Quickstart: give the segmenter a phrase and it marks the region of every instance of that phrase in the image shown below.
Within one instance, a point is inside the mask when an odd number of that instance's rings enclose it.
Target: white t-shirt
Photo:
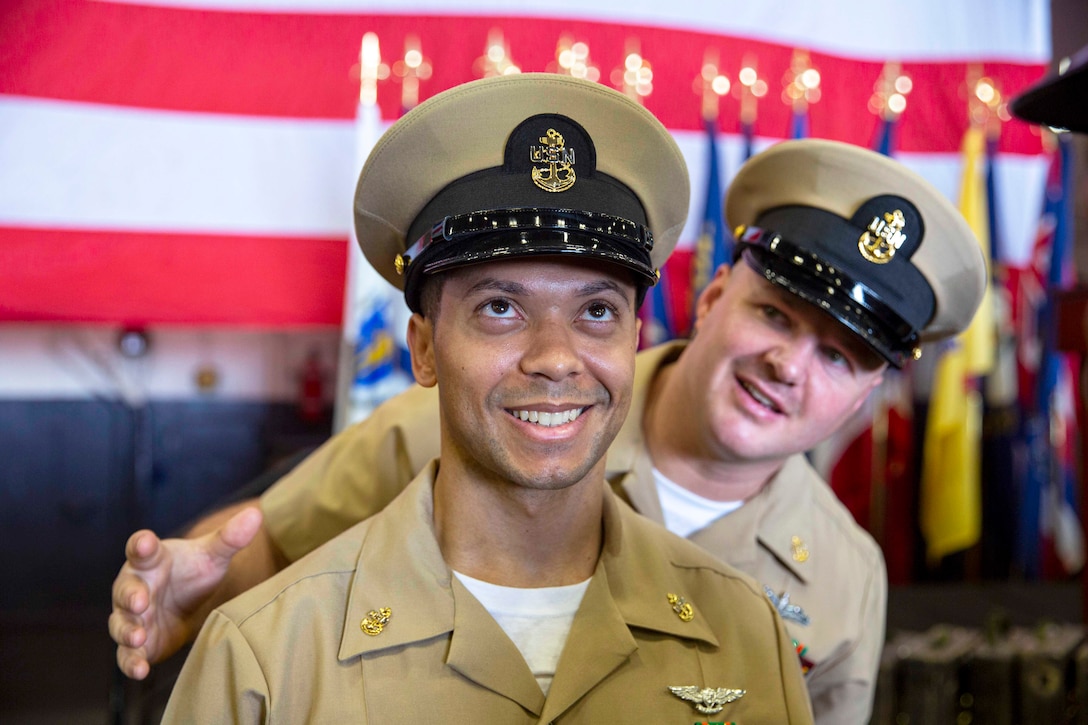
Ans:
[[[577,610],[589,583],[589,579],[577,584],[557,587],[525,588],[508,587],[477,580],[454,570],[455,575],[495,619],[521,652],[543,692],[547,694],[554,676],[557,664]]]
[[[704,528],[719,518],[739,508],[744,501],[717,501],[700,496],[673,482],[654,467],[652,471],[659,499],[661,503],[665,527],[670,531],[682,537],[686,538],[694,532]]]

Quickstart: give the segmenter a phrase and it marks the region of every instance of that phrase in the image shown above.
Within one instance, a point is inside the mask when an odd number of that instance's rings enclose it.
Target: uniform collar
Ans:
[[[755,571],[759,547],[769,551],[794,576],[802,582],[809,582],[812,557],[826,554],[813,550],[816,545],[812,518],[809,512],[815,504],[808,478],[818,476],[801,453],[789,457],[773,478],[741,507],[705,528],[687,537],[704,549],[726,558],[733,565],[747,572]],[[659,523],[663,523],[663,514],[652,476],[652,463],[644,447],[634,458],[633,464],[627,472],[616,477],[623,495],[639,513]]]
[[[621,429],[613,443],[609,448],[607,456],[607,475],[610,480],[616,475],[632,470],[638,457],[645,449],[643,429],[643,419],[648,403],[654,380],[662,368],[674,362],[686,346],[686,341],[674,341],[653,347],[639,353],[636,357],[636,361],[632,400],[629,412]]]
[[[698,611],[699,603],[691,600],[692,592],[685,592],[679,574],[687,568],[687,562],[673,561],[660,545],[660,534],[657,525],[642,517],[609,491],[605,497],[605,541],[596,575],[606,575],[611,596],[620,615],[629,626],[655,631],[675,637],[701,641],[716,647],[719,642],[705,619],[697,616],[691,621],[683,621],[669,602],[669,593],[687,599]]]
[[[804,583],[808,583],[813,567],[811,562],[826,553],[815,550],[816,542],[814,535],[812,508],[815,504],[812,495],[813,487],[808,484],[810,478],[818,476],[802,454],[795,454],[789,458],[773,478],[749,504],[758,499],[760,503],[759,519],[756,532],[760,545],[767,549],[795,576]],[[746,503],[737,513],[742,511],[750,505]]]
[[[342,661],[452,634],[445,664],[481,686],[512,699],[545,722],[559,717],[630,658],[638,648],[633,627],[719,646],[716,636],[700,613],[700,601],[691,601],[697,615],[691,622],[682,621],[667,598],[670,592],[689,599],[698,592],[686,592],[678,575],[696,564],[671,561],[661,548],[660,531],[643,530],[655,526],[619,501],[602,481],[604,539],[601,555],[571,629],[547,699],[542,693],[517,650],[477,600],[453,576],[441,555],[433,529],[433,484],[438,465],[433,462],[371,524],[363,540],[348,594],[347,612],[338,655]],[[390,609],[389,621],[378,635],[364,634],[359,623],[384,607]]]
[[[716,648],[720,645],[705,617],[700,616],[700,600],[691,598],[694,593],[686,591],[678,575],[693,565],[688,562],[673,562],[663,551],[660,532],[653,523],[640,516],[604,487],[604,540],[598,564],[571,629],[540,719],[544,722],[556,719],[630,658],[639,647],[632,629],[650,630],[665,637],[699,641]],[[694,608],[695,616],[691,621],[683,621],[668,600],[671,593],[686,598]]]
[[[345,625],[339,651],[340,660],[434,637],[452,631],[454,624],[454,602],[451,586],[451,573],[440,552],[433,528],[433,487],[438,462],[432,461],[380,515],[374,517],[361,546],[350,588]],[[383,608],[391,609],[390,623],[376,636],[366,635],[361,628],[361,621]]]
[[[465,593],[455,592],[451,572],[442,557],[433,527],[433,485],[438,463],[432,462],[372,523],[362,543],[350,589],[339,656],[342,660],[447,634],[462,621],[457,609]],[[591,641],[603,637],[617,654],[635,649],[629,626],[719,645],[708,624],[697,617],[693,622],[682,622],[666,599],[669,593],[685,596],[674,565],[653,542],[659,537],[638,529],[652,525],[615,497],[603,483],[604,540],[596,571],[583,600],[583,608],[588,607],[611,623],[596,633],[585,633]],[[364,634],[360,622],[384,607],[391,611],[389,624],[376,636]]]

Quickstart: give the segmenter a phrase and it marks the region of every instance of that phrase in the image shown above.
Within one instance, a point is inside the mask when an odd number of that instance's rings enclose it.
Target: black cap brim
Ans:
[[[651,259],[653,236],[644,225],[604,214],[575,210],[537,209],[508,209],[483,211],[444,219],[402,256],[406,301],[410,309],[419,312],[423,276],[483,262],[537,256],[594,259],[615,264],[630,271],[635,285],[652,286],[658,278]]]
[[[1064,73],[1048,77],[1033,86],[1012,100],[1010,107],[1012,114],[1023,120],[1056,128],[1088,134],[1088,45],[1074,55]]]

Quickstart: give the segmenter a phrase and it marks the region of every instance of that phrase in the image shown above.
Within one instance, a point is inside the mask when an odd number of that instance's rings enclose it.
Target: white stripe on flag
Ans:
[[[207,231],[281,235],[346,236],[356,173],[353,167],[354,129],[352,122],[264,118],[157,111],[0,96],[0,224],[57,228],[128,229],[151,231]]]
[[[356,130],[353,122],[265,118],[152,111],[0,96],[0,225],[72,229],[107,229],[347,237],[350,232],[350,208],[356,173]],[[999,216],[1009,261],[1027,263],[1042,195],[1036,194],[1000,205]],[[689,218],[679,248],[690,247],[697,235],[706,172],[705,135],[700,131],[675,131],[674,135],[687,161],[692,180]],[[925,177],[953,201],[957,198],[961,159],[958,154],[899,154],[896,158]],[[997,162],[998,194],[1013,195],[1017,189],[1042,189],[1046,158],[1005,154]],[[740,136],[723,134],[720,151],[725,183],[735,174],[741,158]],[[759,139],[757,149],[774,142],[770,139]]]
[[[431,0],[150,0],[125,4],[254,12],[383,14],[408,15],[525,17],[615,22],[696,30],[797,45],[853,58],[916,60],[946,60],[991,57],[1023,62],[1047,62],[1050,57],[1050,14],[1047,0],[898,0],[879,2],[868,0],[836,0],[830,3],[807,0],[780,0],[769,4],[747,0],[689,0],[677,4],[655,0],[531,0],[511,3],[506,0],[477,0],[454,2]]]

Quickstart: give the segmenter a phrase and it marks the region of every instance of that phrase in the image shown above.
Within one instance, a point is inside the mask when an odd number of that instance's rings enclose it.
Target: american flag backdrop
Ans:
[[[495,0],[8,0],[0,3],[0,403],[66,399],[120,400],[135,411],[150,401],[290,401],[325,372],[324,395],[344,400],[347,362],[374,364],[354,381],[381,377],[395,343],[379,324],[363,346],[351,342],[372,319],[356,302],[373,283],[352,239],[351,198],[367,146],[407,108],[447,88],[512,64],[525,71],[577,72],[619,88],[626,60],[636,53],[639,99],[671,130],[687,160],[692,182],[688,224],[652,300],[680,335],[689,327],[693,259],[705,246],[710,130],[714,132],[720,188],[724,190],[747,154],[798,134],[878,148],[922,174],[959,206],[965,166],[963,144],[978,109],[1001,119],[1005,102],[1045,74],[1051,59],[1049,0],[766,0],[611,0],[502,3]],[[824,446],[821,469],[857,518],[887,547],[892,582],[910,578],[912,453],[911,388],[902,380],[848,426]],[[992,238],[1001,240],[996,269],[1031,271],[1050,157],[1039,128],[1008,117],[994,126]],[[134,361],[118,353],[117,331],[129,326],[150,331],[152,353]],[[905,104],[889,120],[888,78],[906,77]],[[707,78],[728,78],[730,88],[707,109]],[[359,57],[367,34],[381,47],[376,68]],[[1006,511],[1043,506],[1036,497],[999,501]],[[374,76],[373,96],[361,103],[362,78]],[[339,364],[341,384],[331,385],[331,368]],[[860,451],[858,467],[841,450]],[[133,445],[150,462],[146,441]],[[487,57],[499,45],[506,55]]]
[[[71,0],[10,0],[0,8],[0,322],[117,322],[252,326],[337,326],[342,315],[350,203],[356,169],[354,123],[359,86],[359,47],[367,31],[377,35],[390,76],[378,83],[377,100],[385,124],[403,111],[405,46],[414,44],[430,69],[416,77],[419,99],[482,74],[481,56],[497,30],[519,68],[536,71],[555,69],[557,48],[565,39],[584,43],[602,83],[610,83],[632,47],[652,66],[652,90],[643,102],[674,132],[687,157],[693,178],[692,219],[680,249],[690,249],[698,230],[706,165],[699,96],[693,88],[709,48],[715,51],[720,72],[734,81],[742,64],[752,64],[770,88],[757,108],[756,143],[763,146],[790,134],[790,109],[781,96],[794,52],[802,48],[821,77],[821,97],[809,107],[809,135],[872,146],[879,119],[867,107],[886,60],[898,61],[913,84],[898,130],[896,155],[954,196],[967,113],[967,76],[976,67],[1008,98],[1044,73],[1049,56],[1047,3],[1043,0],[765,2],[493,2],[223,0],[144,2],[83,2]],[[999,213],[1013,254],[1027,257],[1043,176],[1039,135],[1029,125],[1013,120],[1003,125],[998,171],[1013,204]],[[723,176],[734,174],[739,157],[739,102],[728,94],[719,102]]]

